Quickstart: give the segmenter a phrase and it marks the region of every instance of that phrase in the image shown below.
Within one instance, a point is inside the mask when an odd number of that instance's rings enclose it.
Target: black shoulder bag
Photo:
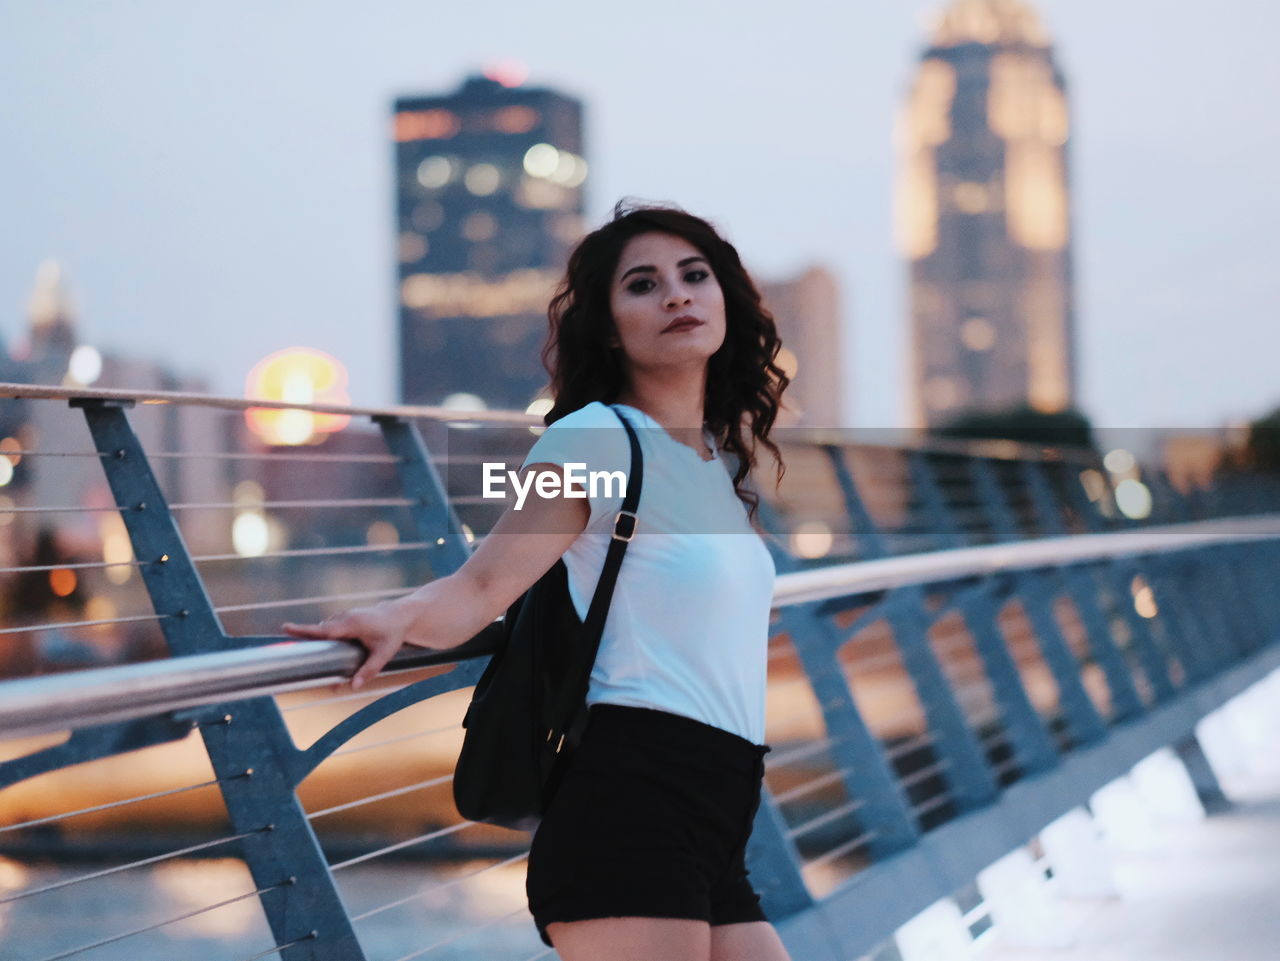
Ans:
[[[537,825],[558,782],[570,749],[577,745],[586,721],[585,698],[624,551],[635,533],[643,476],[643,461],[637,435],[622,413],[615,411],[627,433],[631,454],[631,469],[621,510],[615,517],[612,538],[585,622],[578,618],[568,591],[568,571],[561,559],[508,609],[502,625],[502,641],[479,679],[463,722],[464,740],[455,769],[453,791],[457,810],[467,819],[520,830],[532,830]]]

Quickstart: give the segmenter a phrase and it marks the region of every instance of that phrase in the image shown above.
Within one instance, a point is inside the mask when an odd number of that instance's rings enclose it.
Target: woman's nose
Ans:
[[[692,298],[688,289],[682,284],[677,284],[671,288],[665,302],[667,307],[675,307],[689,304]]]

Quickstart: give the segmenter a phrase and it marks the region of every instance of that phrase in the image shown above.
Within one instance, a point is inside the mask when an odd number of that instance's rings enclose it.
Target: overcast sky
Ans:
[[[939,5],[919,0],[833,4],[828,0],[605,3],[510,0],[179,3],[168,0],[4,0],[0,7],[0,336],[11,344],[20,334],[37,265],[50,256],[64,263],[85,339],[105,348],[164,360],[235,394],[255,360],[284,346],[305,345],[332,352],[349,366],[356,403],[394,402],[395,315],[389,108],[395,95],[448,91],[484,63],[511,57],[528,64],[531,83],[558,87],[586,100],[589,222],[598,223],[620,195],[673,200],[720,223],[758,274],[772,278],[820,261],[837,272],[843,298],[851,424],[893,427],[906,418],[905,274],[892,242],[893,121],[925,38],[925,17]],[[1074,123],[1072,145],[1082,407],[1102,427],[1205,426],[1262,413],[1280,403],[1280,250],[1278,5],[1266,0],[1040,0],[1069,84]]]

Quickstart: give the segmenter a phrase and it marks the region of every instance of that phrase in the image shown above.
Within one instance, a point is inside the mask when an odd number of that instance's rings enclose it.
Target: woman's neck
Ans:
[[[664,427],[673,438],[688,445],[705,458],[711,454],[703,440],[705,376],[699,379],[686,378],[663,380],[638,378],[618,395],[618,402],[641,410]]]

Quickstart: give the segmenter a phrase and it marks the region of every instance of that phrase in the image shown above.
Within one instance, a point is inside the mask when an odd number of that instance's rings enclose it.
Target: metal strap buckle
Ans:
[[[616,516],[612,537],[617,540],[629,543],[634,538],[638,525],[638,518],[635,512],[624,510],[620,510]],[[623,523],[629,520],[629,524]]]

